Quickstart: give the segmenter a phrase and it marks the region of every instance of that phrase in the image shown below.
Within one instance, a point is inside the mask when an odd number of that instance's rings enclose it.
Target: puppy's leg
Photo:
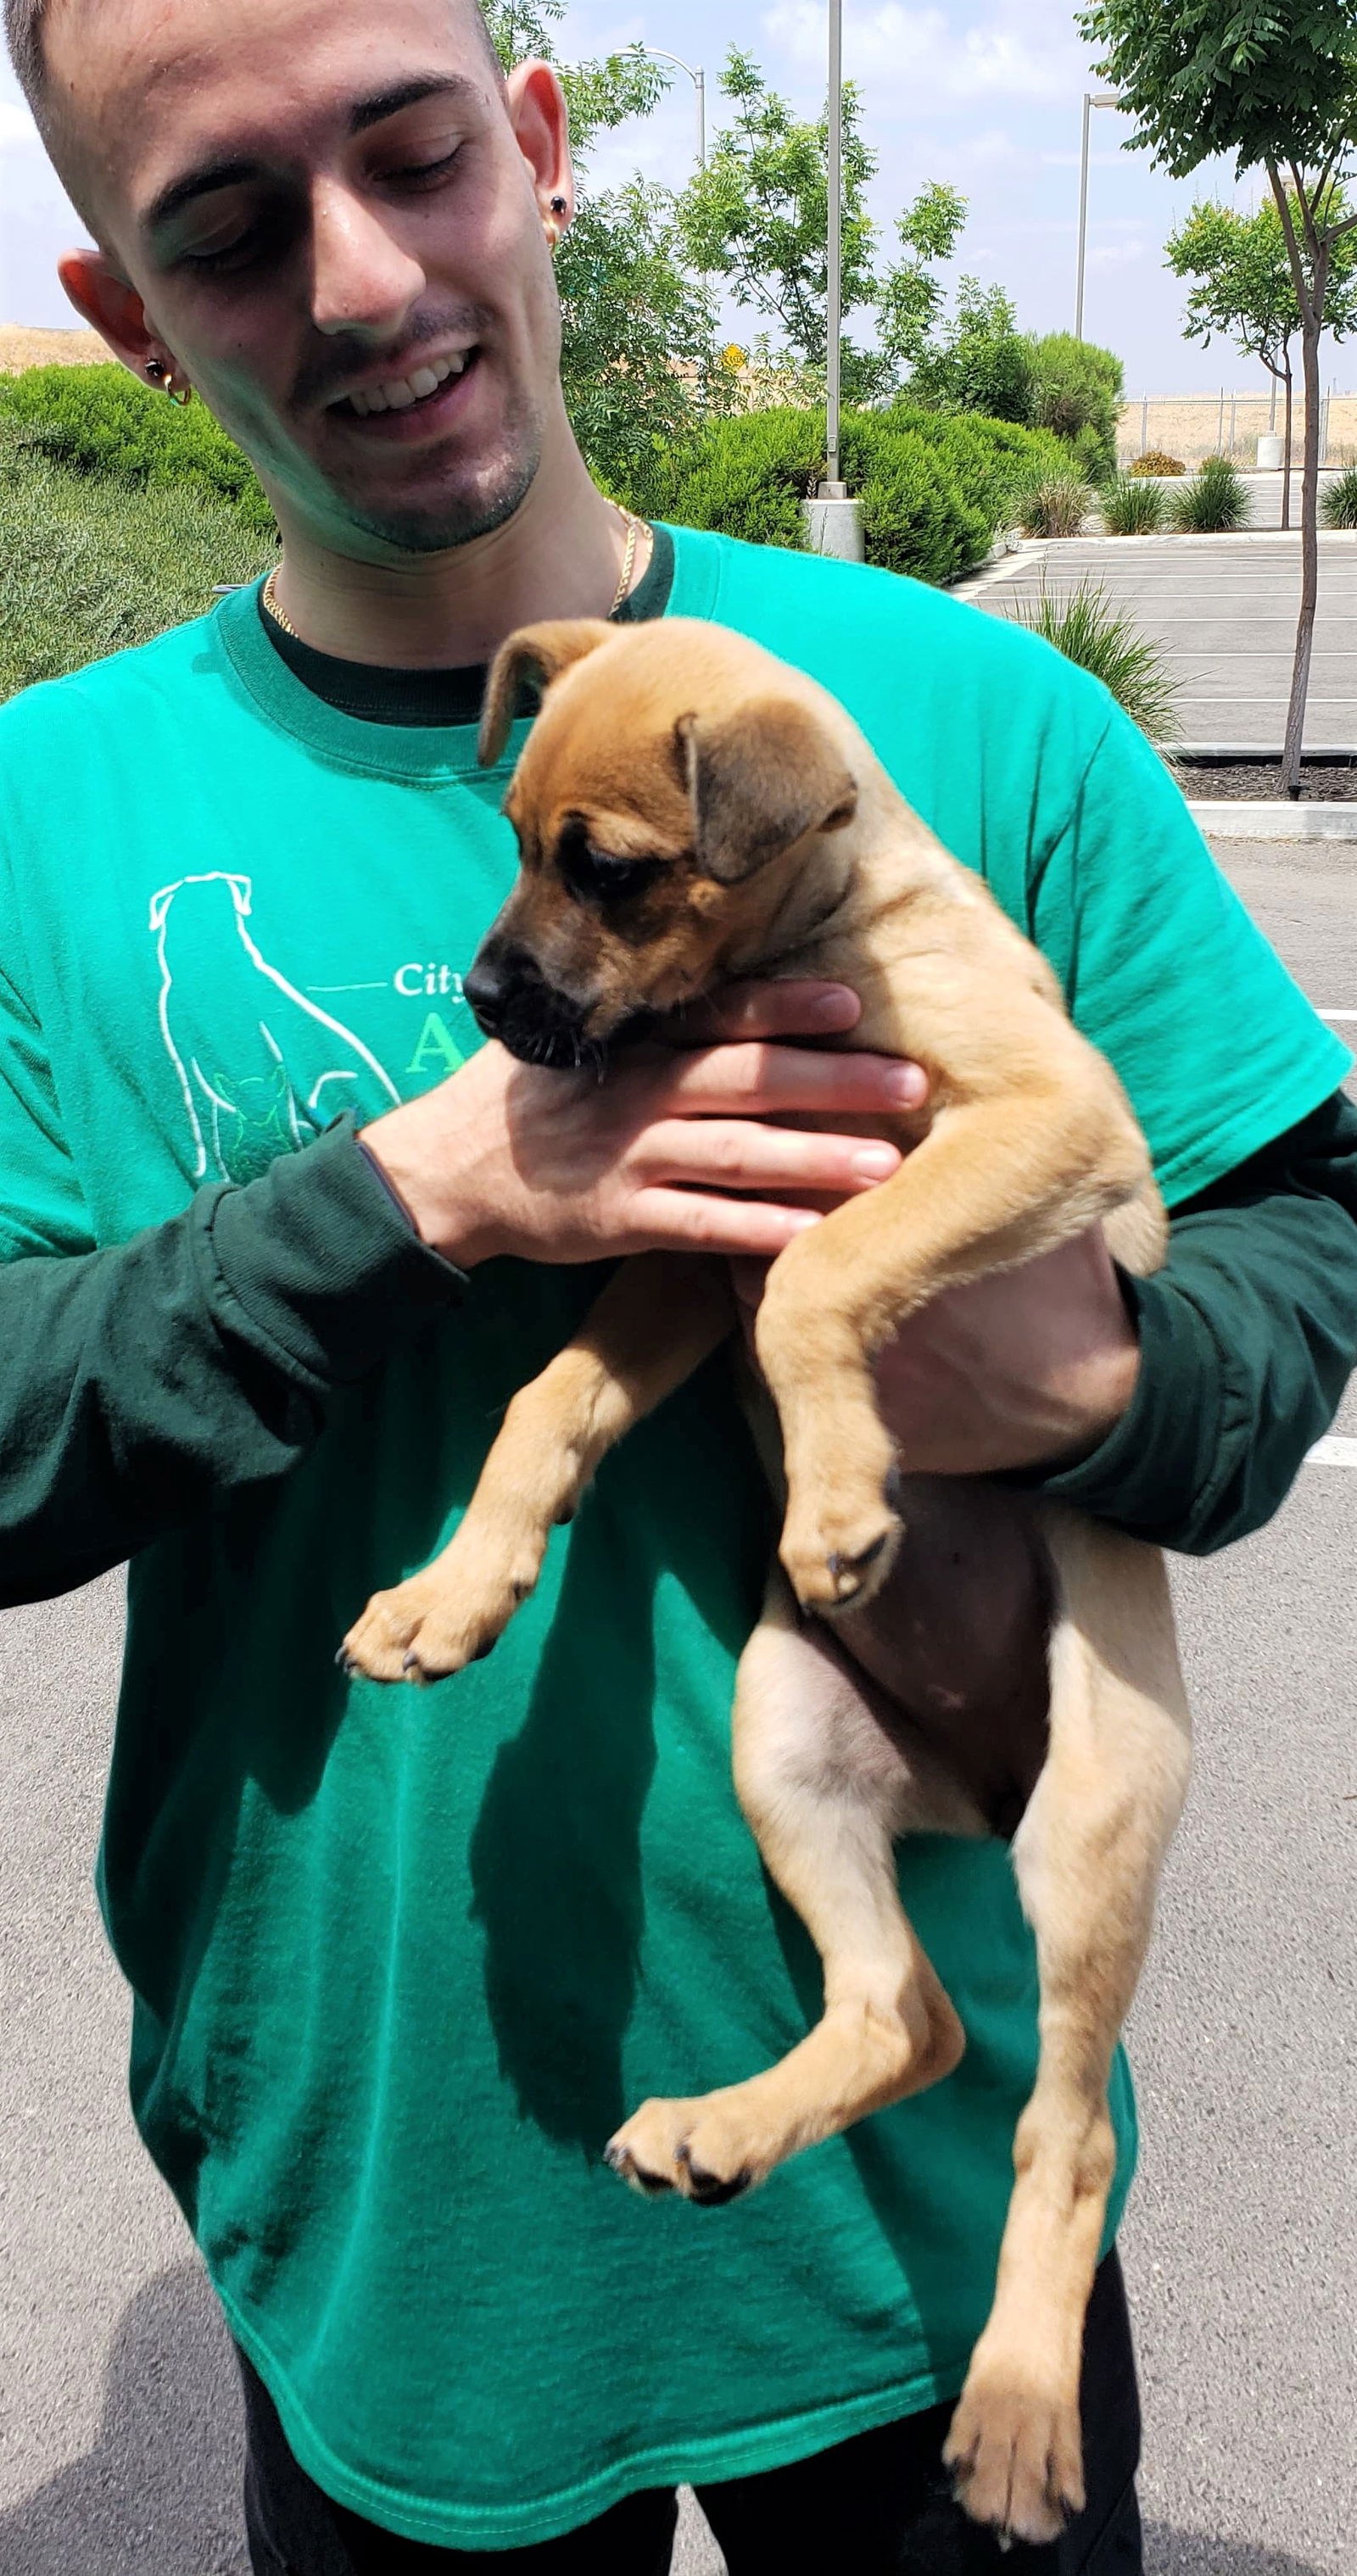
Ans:
[[[824,2013],[816,2028],[777,2065],[751,2079],[697,2099],[648,2101],[611,2140],[606,2154],[614,2169],[643,2192],[673,2189],[699,2202],[722,2203],[765,2177],[779,2161],[951,2072],[965,2046],[960,2024],[904,1913],[898,1896],[893,1840],[905,1828],[983,1835],[985,1819],[924,1744],[897,1724],[888,1735],[871,1710],[871,1689],[821,1628],[801,1623],[783,1578],[775,1575],[762,1620],[740,1662],[735,1713],[735,1775],[740,1798],[768,1869],[813,1935],[824,1967]]]
[[[962,2501],[975,2518],[1032,2543],[1050,2542],[1084,2499],[1079,2396],[1082,2334],[1115,2163],[1107,2097],[1111,2060],[1145,1954],[1161,1863],[1181,1808],[1189,1766],[1189,1731],[1163,1561],[1156,1550],[1075,1516],[1051,1511],[1048,1530],[1058,1585],[1059,1615],[1052,1642],[1050,1753],[1012,1848],[1021,1897],[1036,1936],[1040,1979],[1040,2053],[1037,2080],[1015,2140],[1015,2185],[1002,2244],[994,2308],[975,2351],[946,2447]]]
[[[848,1202],[787,1248],[772,1268],[756,1325],[758,1355],[782,1422],[789,1501],[780,1554],[799,1601],[822,1615],[868,1599],[888,1569],[901,1526],[893,1503],[894,1446],[877,1412],[871,1360],[898,1324],[943,1289],[1018,1264],[1072,1238],[1135,1192],[1148,1164],[1143,1140],[1116,1092],[1091,1058],[1077,1065],[1082,1087],[1056,1080],[945,1110],[896,1176],[866,1197]]]
[[[511,1402],[464,1516],[448,1546],[430,1566],[393,1589],[374,1596],[340,1649],[348,1666],[379,1680],[425,1680],[456,1671],[489,1652],[517,1607],[537,1582],[552,1526],[570,1519],[606,1451],[693,1372],[733,1327],[734,1310],[724,1265],[654,1253],[624,1262],[605,1288],[574,1341]]]

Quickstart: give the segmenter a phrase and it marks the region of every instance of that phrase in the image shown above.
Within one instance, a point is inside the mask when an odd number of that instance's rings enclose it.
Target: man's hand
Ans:
[[[1096,1228],[1024,1266],[943,1293],[907,1322],[880,1356],[876,1373],[883,1419],[900,1445],[902,1465],[911,1473],[972,1474],[1072,1463],[1105,1437],[1130,1404],[1138,1370],[1139,1348],[1100,1229]],[[737,1293],[749,1321],[761,1295],[766,1264],[733,1264]]]
[[[805,1199],[846,1196],[877,1185],[899,1168],[900,1152],[881,1141],[770,1123],[797,1116],[886,1119],[923,1105],[928,1083],[919,1067],[876,1055],[778,1043],[779,1039],[832,1037],[850,1030],[861,1014],[857,996],[843,986],[785,982],[736,987],[692,1024],[691,1034],[721,1041],[687,1053],[657,1045],[628,1050],[599,1082],[593,1074],[525,1066],[492,1041],[436,1090],[365,1127],[362,1140],[406,1205],[423,1239],[463,1269],[505,1253],[556,1265],[660,1248],[773,1257],[819,1218]]]

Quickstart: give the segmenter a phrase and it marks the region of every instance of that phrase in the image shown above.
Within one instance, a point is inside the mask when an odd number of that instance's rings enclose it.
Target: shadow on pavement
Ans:
[[[240,2509],[241,2409],[231,2349],[214,2299],[197,2264],[184,2261],[148,2284],[130,2303],[120,2321],[107,2355],[103,2417],[96,2446],[24,2501],[0,2514],[0,2567],[6,2576],[244,2576],[247,2568]]]
[[[1202,2533],[1189,2532],[1150,2522],[1145,2527],[1145,2576],[1325,2576],[1325,2572],[1312,2563],[1255,2543],[1218,2539]]]

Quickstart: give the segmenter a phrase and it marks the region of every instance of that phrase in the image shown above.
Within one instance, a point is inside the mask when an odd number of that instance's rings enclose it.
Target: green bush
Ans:
[[[13,425],[0,421],[0,698],[128,646],[141,644],[166,628],[202,614],[211,606],[214,584],[251,580],[274,558],[273,540],[250,530],[236,504],[210,497],[194,485],[140,491],[115,478],[75,472],[32,450]]]
[[[1157,481],[1119,473],[1103,488],[1099,503],[1107,533],[1120,536],[1131,536],[1155,533],[1165,525],[1165,495]]]
[[[271,508],[246,457],[199,401],[182,408],[137,381],[122,367],[112,363],[85,367],[44,366],[0,381],[0,419],[17,424],[26,446],[81,475],[114,479],[145,490],[194,489],[237,510],[244,526],[267,538],[276,532]]]
[[[1248,492],[1235,468],[1227,456],[1217,455],[1206,458],[1193,476],[1172,495],[1173,526],[1181,533],[1208,533],[1231,532],[1247,526],[1252,516]]]
[[[1117,429],[1124,388],[1122,363],[1112,351],[1076,338],[1071,333],[1058,332],[1033,340],[1034,420],[1072,445],[1078,464],[1089,480],[1099,484],[1115,473]]]
[[[898,428],[909,431],[923,439],[972,501],[989,514],[994,528],[1013,519],[1016,496],[1040,477],[1068,471],[1069,454],[1063,443],[1050,432],[1030,429],[1016,423],[972,414],[945,415],[919,408],[902,395],[883,417]]]
[[[1320,510],[1324,525],[1332,530],[1357,529],[1357,465],[1353,465],[1331,480],[1321,493]]]
[[[1000,423],[920,417],[898,406],[882,412],[844,412],[841,433],[841,469],[850,489],[862,501],[866,556],[873,563],[938,584],[956,579],[981,562],[1004,515],[1015,476],[1060,447]],[[824,413],[780,408],[710,420],[692,440],[654,451],[615,496],[645,513],[752,541],[798,547],[805,543],[801,504],[825,473]]]
[[[955,310],[942,339],[916,361],[908,390],[915,401],[944,413],[973,412],[993,419],[1031,425],[1036,409],[1036,372],[1032,341],[1018,332],[1012,304],[997,285],[983,291],[974,277],[959,281]]]
[[[1052,644],[1070,660],[1102,681],[1133,721],[1159,745],[1175,739],[1179,730],[1174,688],[1157,649],[1140,635],[1132,620],[1111,605],[1102,586],[1085,583],[1063,601],[1054,600],[1043,590],[1035,603],[1021,604],[1012,612],[1014,619]]]
[[[1039,478],[1018,493],[1015,499],[1018,521],[1028,536],[1050,538],[1071,538],[1079,535],[1096,498],[1092,486],[1067,466]]]

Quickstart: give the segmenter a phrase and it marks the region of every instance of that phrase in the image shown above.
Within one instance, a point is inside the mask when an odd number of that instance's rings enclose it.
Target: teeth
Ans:
[[[470,351],[463,351],[430,363],[416,370],[407,378],[394,379],[352,394],[347,398],[351,408],[360,418],[389,409],[401,410],[431,395],[448,378],[464,372]]]

